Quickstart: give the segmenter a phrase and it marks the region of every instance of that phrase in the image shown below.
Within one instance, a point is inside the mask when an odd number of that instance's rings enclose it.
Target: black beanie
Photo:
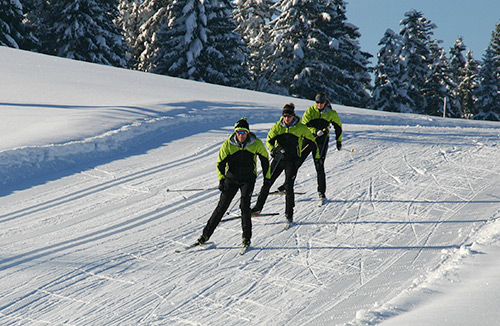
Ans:
[[[317,93],[317,94],[315,98],[315,102],[318,103],[325,103],[327,100],[325,93],[321,92]]]
[[[247,118],[243,117],[235,124],[235,130],[246,130],[248,132],[250,131],[249,127],[249,123],[247,122]]]
[[[295,107],[293,103],[289,103],[284,106],[282,114],[285,115],[285,114],[290,115],[295,115],[294,108],[295,110]]]

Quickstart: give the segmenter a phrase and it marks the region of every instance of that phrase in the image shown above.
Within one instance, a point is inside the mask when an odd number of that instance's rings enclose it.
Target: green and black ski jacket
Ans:
[[[293,121],[288,127],[284,122],[282,116],[271,128],[267,136],[266,145],[271,153],[277,147],[284,151],[282,159],[286,161],[296,160],[300,157],[303,150],[303,138],[306,138],[312,141],[316,146],[315,157],[320,158],[319,152],[316,141],[314,137],[306,126],[300,122],[300,117],[295,116]]]
[[[340,119],[336,111],[331,107],[329,102],[321,112],[319,110],[316,104],[314,104],[307,109],[304,114],[302,118],[302,123],[308,126],[310,131],[314,135],[316,135],[318,130],[323,130],[324,134],[325,135],[321,137],[328,137],[330,124],[332,124],[334,128],[336,136],[336,140],[341,143],[342,139],[342,124]]]
[[[256,179],[257,175],[257,155],[260,160],[264,178],[269,179],[270,175],[269,155],[262,141],[254,134],[250,132],[247,137],[246,141],[243,143],[238,142],[235,131],[223,144],[220,149],[217,161],[217,169],[218,179],[222,180],[226,178],[240,182],[248,182]]]

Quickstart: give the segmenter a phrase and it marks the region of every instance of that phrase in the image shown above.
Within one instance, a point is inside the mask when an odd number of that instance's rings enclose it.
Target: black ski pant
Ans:
[[[324,166],[325,161],[328,148],[329,139],[327,135],[326,137],[318,137],[316,140],[319,148],[320,154],[320,158],[316,160],[314,153],[313,156],[314,164],[317,175],[317,191],[322,194],[324,194],[326,190],[326,176]],[[308,156],[315,148],[314,144],[310,140],[306,139],[304,141],[304,150],[301,155],[298,166],[298,168],[301,166]]]
[[[285,213],[288,220],[293,221],[293,209],[295,205],[294,196],[294,184],[297,172],[298,166],[298,160],[288,161],[278,159],[274,159],[271,165],[271,171],[273,171],[269,182],[264,182],[259,194],[254,210],[261,211],[263,208],[269,194],[270,189],[273,184],[283,171],[285,171],[285,182],[286,188],[285,187],[286,196]]]
[[[255,184],[255,180],[245,182],[241,182],[225,179],[224,190],[221,194],[217,206],[213,212],[204,229],[203,230],[203,236],[209,239],[229,207],[238,190],[241,190],[240,210],[241,208],[242,237],[250,241],[252,234],[251,209],[250,207],[251,199]]]

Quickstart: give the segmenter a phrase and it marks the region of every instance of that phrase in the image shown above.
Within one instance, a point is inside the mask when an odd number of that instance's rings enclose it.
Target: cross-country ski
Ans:
[[[290,221],[286,221],[284,224],[283,229],[286,230],[287,230],[294,225],[294,222]]]
[[[250,246],[242,246],[239,250],[239,255],[244,255],[250,248]]]
[[[177,248],[175,251],[176,253],[180,253],[188,251],[197,250],[203,250],[213,248],[215,247],[215,243],[211,242],[208,242],[201,244],[197,242],[194,243],[190,245],[186,246],[185,246],[181,248]]]
[[[260,213],[256,214],[252,214],[251,216],[252,218],[264,216],[272,216],[279,215],[279,213]],[[221,223],[230,221],[238,219],[241,219],[242,216],[241,215],[237,215],[235,216],[230,216],[221,220]]]
[[[277,190],[275,191],[269,192],[269,195],[274,196],[274,195],[278,196],[282,196],[286,195],[286,192]],[[307,194],[304,192],[294,192],[295,195],[302,195]],[[255,193],[251,196],[259,196],[259,193]]]

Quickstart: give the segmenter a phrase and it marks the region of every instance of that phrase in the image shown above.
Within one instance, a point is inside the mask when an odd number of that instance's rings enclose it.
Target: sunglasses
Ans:
[[[247,132],[248,131],[242,130],[238,130],[235,132],[239,135],[245,135]]]
[[[293,115],[285,114],[283,116],[284,118],[288,118],[293,117]]]
[[[315,102],[318,104],[325,104],[327,102]]]

